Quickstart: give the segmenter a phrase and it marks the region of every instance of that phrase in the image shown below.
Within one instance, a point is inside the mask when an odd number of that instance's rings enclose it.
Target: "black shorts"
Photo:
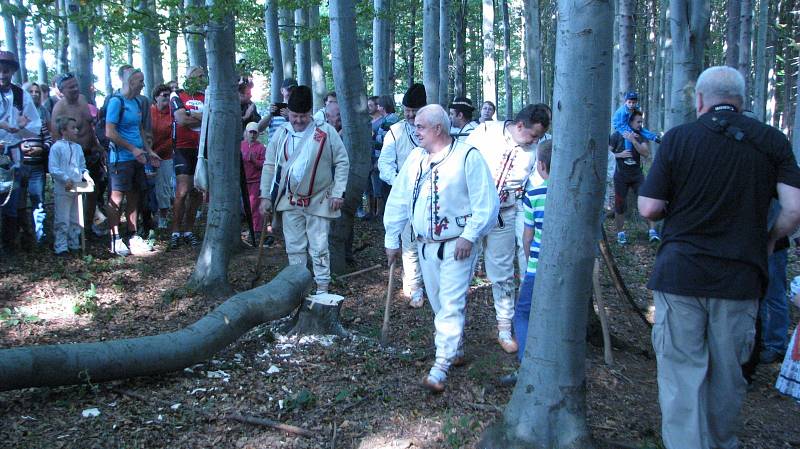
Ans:
[[[614,202],[614,209],[616,214],[625,214],[626,208],[627,194],[629,190],[633,190],[635,196],[638,196],[638,190],[645,178],[641,177],[630,179],[621,178],[614,176],[614,191],[615,195]]]
[[[132,191],[140,191],[146,189],[146,181],[144,165],[134,160],[132,161],[127,161],[111,163],[109,167],[109,176],[111,191],[127,192]]]
[[[198,156],[198,149],[194,148],[176,148],[173,157],[174,170],[176,175],[187,175],[192,176],[194,175]]]

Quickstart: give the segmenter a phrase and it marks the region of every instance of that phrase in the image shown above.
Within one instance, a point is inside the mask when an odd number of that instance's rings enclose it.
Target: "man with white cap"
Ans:
[[[313,123],[312,118],[312,95],[310,87],[300,85],[292,93],[288,100],[289,122],[279,128],[269,142],[260,184],[260,211],[265,217],[273,211],[278,213],[282,222],[286,248],[290,264],[305,264],[310,254],[318,293],[327,293],[330,280],[330,262],[328,244],[328,235],[331,221],[340,216],[349,170],[349,159],[343,143],[335,129],[327,123]]]
[[[385,182],[391,186],[398,173],[402,168],[406,159],[413,149],[419,145],[414,128],[414,121],[418,110],[426,105],[426,93],[424,85],[415,82],[406,92],[402,100],[404,120],[393,124],[384,137],[382,149],[378,161],[379,176]],[[409,305],[414,308],[420,308],[423,304],[423,295],[422,280],[417,255],[416,242],[409,225],[402,233],[403,290],[405,295],[410,298]]]
[[[485,238],[484,257],[487,276],[491,282],[498,329],[498,342],[506,353],[515,353],[518,349],[518,345],[512,334],[512,321],[514,313],[515,288],[514,281],[514,260],[517,248],[515,227],[518,213],[522,213],[521,198],[524,186],[535,166],[536,160],[535,144],[543,137],[550,124],[550,117],[545,105],[529,105],[516,114],[514,120],[498,121],[488,121],[481,124],[471,133],[466,143],[477,147],[485,158],[493,177],[500,204],[500,211],[497,224]],[[520,271],[526,270],[524,265]]]
[[[449,367],[463,363],[463,331],[465,319],[466,296],[472,274],[472,266],[476,253],[474,245],[491,230],[497,220],[499,202],[488,167],[478,151],[471,146],[450,137],[450,121],[444,109],[438,105],[427,105],[416,114],[415,125],[420,147],[413,150],[397,176],[387,202],[384,217],[386,254],[390,267],[400,254],[400,238],[410,224],[415,238],[425,286],[434,315],[436,356],[433,367],[423,381],[423,386],[435,393],[443,392]]]

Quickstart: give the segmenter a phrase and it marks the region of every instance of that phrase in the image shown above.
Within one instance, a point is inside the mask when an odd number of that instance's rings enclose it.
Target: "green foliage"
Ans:
[[[303,389],[288,399],[286,403],[286,408],[289,410],[301,410],[313,408],[316,403],[317,399],[313,393],[306,389]]]
[[[447,446],[456,449],[466,447],[480,428],[480,422],[475,418],[470,415],[463,415],[455,418],[449,410],[446,414],[442,427],[442,433]]]
[[[24,323],[36,323],[44,320],[36,316],[27,314],[25,311],[15,307],[15,309],[5,308],[0,309],[0,324],[7,326],[15,326]]]
[[[86,314],[91,314],[93,315],[97,313],[99,309],[97,302],[97,291],[94,283],[90,283],[90,288],[82,293],[80,300],[73,305],[73,313],[77,315]]]

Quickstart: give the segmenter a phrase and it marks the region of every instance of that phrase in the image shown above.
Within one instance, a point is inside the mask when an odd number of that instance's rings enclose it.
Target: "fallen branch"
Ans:
[[[239,422],[270,427],[275,429],[302,436],[312,438],[317,436],[315,433],[303,428],[291,425],[281,423],[267,419],[233,413],[225,414],[221,416],[217,416],[209,412],[191,407],[187,407],[188,410],[209,419],[227,419]],[[148,403],[153,402],[170,409],[174,404],[168,401],[156,398],[149,398],[141,394],[128,390],[115,388],[111,390],[122,395],[137,399],[143,402]]]
[[[599,245],[600,251],[616,289],[621,298],[625,299],[631,306],[631,307],[635,312],[647,326],[648,328],[652,328],[652,325],[643,314],[634,300],[623,280],[612,255],[610,251],[606,234],[604,229],[602,229],[602,240],[599,241]]]
[[[300,304],[312,281],[310,274],[303,265],[293,265],[284,269],[270,282],[257,288],[236,294],[194,324],[174,332],[152,336],[91,343],[31,346],[0,350],[0,391],[42,386],[56,386],[105,381],[173,372],[206,360],[255,326],[287,316]]]
[[[595,301],[597,305],[597,311],[601,325],[604,349],[604,361],[607,366],[612,366],[614,362],[611,339],[607,314],[605,308],[602,292],[599,281],[600,277],[600,263],[598,259],[595,259],[593,270],[593,286]]]
[[[380,268],[384,266],[380,264],[376,264],[376,265],[353,272],[342,275],[337,277],[336,280],[342,280],[351,277],[366,273]]]

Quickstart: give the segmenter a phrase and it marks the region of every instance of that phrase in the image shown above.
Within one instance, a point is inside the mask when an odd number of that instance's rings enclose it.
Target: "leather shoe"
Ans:
[[[459,355],[455,356],[451,362],[451,366],[454,367],[461,367],[467,364],[467,361],[465,355],[461,354],[463,355]]]
[[[498,338],[498,342],[504,351],[510,354],[515,353],[519,350],[518,344],[513,337],[506,339]]]
[[[428,376],[426,376],[421,384],[430,392],[436,394],[442,393],[445,389],[444,383],[435,380]]]

